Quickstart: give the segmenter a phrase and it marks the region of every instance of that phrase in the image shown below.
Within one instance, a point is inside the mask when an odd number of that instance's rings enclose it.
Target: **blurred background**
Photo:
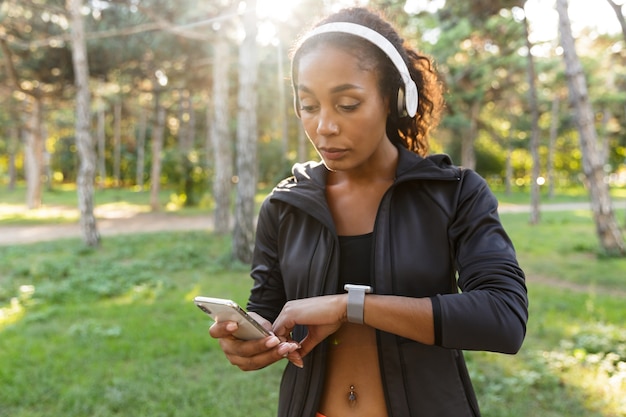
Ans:
[[[300,161],[317,158],[293,112],[289,52],[299,34],[326,14],[346,6],[367,6],[381,10],[401,32],[407,42],[433,57],[446,88],[446,112],[431,141],[431,153],[449,153],[456,164],[474,169],[484,176],[500,200],[503,222],[510,233],[528,277],[531,309],[527,343],[516,358],[473,352],[467,358],[485,416],[626,416],[625,246],[626,190],[626,29],[623,0],[344,0],[203,0],[0,0],[0,371],[0,416],[215,415],[273,415],[281,366],[247,375],[228,367],[216,343],[206,335],[207,320],[190,303],[195,294],[231,297],[244,305],[250,284],[247,273],[254,237],[254,220],[260,199]],[[173,226],[182,219],[191,230],[141,234],[157,223]],[[119,218],[124,237],[102,236],[109,220]],[[49,242],[25,244],[17,238],[20,232]],[[76,230],[76,239],[62,232],[69,225]]]

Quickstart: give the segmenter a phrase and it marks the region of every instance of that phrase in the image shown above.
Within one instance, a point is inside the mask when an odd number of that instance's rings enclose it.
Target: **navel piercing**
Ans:
[[[357,398],[356,392],[353,390],[355,389],[354,385],[351,385],[350,387],[350,391],[348,395],[348,399],[351,404],[355,402]]]

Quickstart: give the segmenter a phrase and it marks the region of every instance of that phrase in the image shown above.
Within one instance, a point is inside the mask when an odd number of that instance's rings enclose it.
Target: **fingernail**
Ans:
[[[278,337],[275,336],[270,338],[266,341],[266,347],[268,348],[272,348],[276,346],[280,343],[280,341]]]
[[[279,346],[278,351],[278,352],[281,356],[286,357],[286,355],[290,353],[291,351],[289,344],[285,343],[283,343]]]
[[[290,362],[295,366],[301,369],[305,368],[304,367],[303,361],[300,359],[292,359]]]

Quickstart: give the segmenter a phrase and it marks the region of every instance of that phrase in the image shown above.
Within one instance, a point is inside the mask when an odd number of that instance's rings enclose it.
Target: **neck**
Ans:
[[[364,164],[349,170],[343,171],[331,171],[328,176],[327,184],[336,184],[344,182],[348,182],[354,185],[361,185],[368,186],[373,183],[384,182],[394,182],[398,159],[398,149],[390,141],[384,146]]]

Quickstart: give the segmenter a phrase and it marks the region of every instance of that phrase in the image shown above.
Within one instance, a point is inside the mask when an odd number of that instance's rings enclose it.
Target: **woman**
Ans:
[[[210,330],[231,362],[245,370],[260,369],[285,357],[289,359],[280,388],[279,416],[377,417],[396,416],[479,416],[479,410],[460,350],[467,349],[514,353],[521,347],[527,323],[527,297],[524,275],[517,262],[514,249],[499,220],[496,201],[483,179],[474,172],[453,166],[446,155],[426,157],[429,130],[436,125],[442,105],[441,87],[430,60],[404,45],[395,30],[377,14],[362,8],[346,9],[325,19],[297,43],[292,62],[296,111],[309,138],[323,161],[295,165],[292,177],[279,184],[265,200],[260,213],[251,275],[255,280],[247,309],[276,335],[251,342],[234,339],[235,322],[214,324]]]

